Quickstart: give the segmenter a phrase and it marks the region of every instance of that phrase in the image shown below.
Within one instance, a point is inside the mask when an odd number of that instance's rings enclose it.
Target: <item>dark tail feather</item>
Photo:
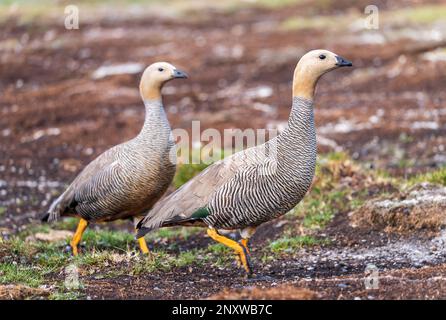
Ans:
[[[48,222],[50,215],[49,213],[45,213],[41,218],[41,221],[44,222]]]
[[[142,226],[142,222],[143,224],[144,219],[141,219],[136,226],[137,229],[140,229]]]
[[[146,234],[152,230],[151,228],[141,227],[140,227],[138,223],[136,238],[137,239],[144,237]]]

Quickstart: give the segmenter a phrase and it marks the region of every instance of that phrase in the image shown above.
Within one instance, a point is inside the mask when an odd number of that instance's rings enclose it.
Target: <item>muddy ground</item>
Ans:
[[[320,81],[316,98],[315,113],[320,153],[344,151],[364,167],[385,171],[393,177],[403,178],[442,167],[446,162],[446,48],[446,17],[422,19],[415,15],[399,19],[397,12],[429,6],[446,7],[445,1],[377,1],[382,16],[378,31],[353,26],[369,1],[300,1],[281,7],[260,7],[248,4],[235,10],[205,8],[186,14],[157,14],[157,10],[111,10],[81,19],[79,30],[66,30],[60,18],[23,22],[14,13],[0,25],[0,208],[0,229],[3,235],[11,236],[35,224],[50,203],[89,161],[108,148],[137,134],[143,122],[144,111],[137,88],[140,72],[101,77],[96,71],[101,67],[129,63],[145,66],[155,61],[166,60],[187,71],[191,79],[169,84],[165,89],[165,106],[172,127],[190,130],[192,120],[201,120],[201,128],[272,128],[284,126],[290,110],[292,72],[299,57],[312,48],[327,48],[353,61],[354,69],[331,72]],[[352,228],[347,212],[338,212],[328,227],[318,232],[331,240],[330,244],[300,249],[291,255],[277,256],[273,262],[263,263],[260,249],[268,240],[279,236],[281,229],[277,221],[264,225],[252,240],[255,269],[261,279],[246,279],[238,268],[186,267],[136,276],[126,275],[100,279],[94,275],[84,277],[82,297],[97,299],[136,298],[169,299],[277,297],[282,298],[361,299],[433,299],[446,297],[445,265],[446,261],[445,233],[440,230],[434,234],[419,230],[402,234],[364,227]],[[364,285],[364,270],[369,263],[379,267],[379,289],[367,290]],[[177,251],[208,246],[209,238],[198,235],[178,244]],[[287,28],[285,22],[297,17],[309,20],[308,25]],[[310,20],[321,16],[330,23],[314,24]],[[289,289],[272,291],[266,289],[282,286]],[[54,279],[60,279],[60,273],[54,273]]]

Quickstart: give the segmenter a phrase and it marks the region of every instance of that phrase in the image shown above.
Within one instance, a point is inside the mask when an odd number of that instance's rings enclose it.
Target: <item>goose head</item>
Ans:
[[[144,101],[151,100],[157,100],[161,99],[161,90],[165,83],[171,80],[181,78],[186,78],[188,77],[186,73],[178,69],[174,66],[166,62],[156,62],[147,67],[144,71],[141,78],[140,85],[140,93]]]
[[[312,100],[317,82],[321,76],[330,71],[343,67],[351,67],[353,63],[336,54],[327,50],[319,49],[310,51],[303,56],[302,56],[297,65],[294,72],[293,87],[293,96],[301,97]]]

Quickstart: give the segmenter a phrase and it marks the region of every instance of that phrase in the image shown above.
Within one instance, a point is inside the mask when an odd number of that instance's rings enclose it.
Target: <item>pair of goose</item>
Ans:
[[[313,98],[318,79],[326,72],[353,64],[328,50],[313,50],[303,56],[295,67],[293,82],[293,101],[287,128],[279,135],[263,144],[237,153],[215,163],[170,195],[160,200],[173,178],[176,169],[175,146],[162,102],[161,89],[166,82],[178,78],[187,78],[186,74],[167,62],[152,63],[144,72],[140,82],[140,91],[146,110],[145,120],[142,130],[135,138],[107,150],[86,166],[61,196],[53,202],[42,221],[52,222],[63,216],[80,216],[80,222],[70,244],[74,255],[78,255],[78,246],[84,232],[90,222],[109,221],[128,218],[134,219],[139,245],[143,253],[149,253],[144,237],[146,233],[161,227],[198,225],[206,226],[208,235],[213,239],[235,250],[239,260],[247,273],[252,273],[249,255],[248,241],[259,225],[286,213],[299,203],[309,189],[314,175],[316,160],[316,136],[313,111]],[[219,233],[222,229],[230,230],[239,229],[241,236],[240,243]],[[145,217],[137,223],[141,216]]]

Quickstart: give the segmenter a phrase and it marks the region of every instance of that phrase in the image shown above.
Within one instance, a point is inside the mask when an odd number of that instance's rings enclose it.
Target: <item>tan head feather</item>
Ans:
[[[166,62],[157,62],[147,67],[144,71],[141,78],[140,85],[140,93],[144,101],[151,100],[161,100],[161,90],[164,84],[169,81],[176,78],[187,78],[186,73],[177,69],[172,65]]]
[[[332,70],[345,66],[352,66],[352,63],[346,60],[332,52],[320,49],[318,50],[313,50],[305,54],[299,61],[294,71],[293,86],[293,97],[301,97],[312,100],[313,98],[317,82],[322,75]]]

